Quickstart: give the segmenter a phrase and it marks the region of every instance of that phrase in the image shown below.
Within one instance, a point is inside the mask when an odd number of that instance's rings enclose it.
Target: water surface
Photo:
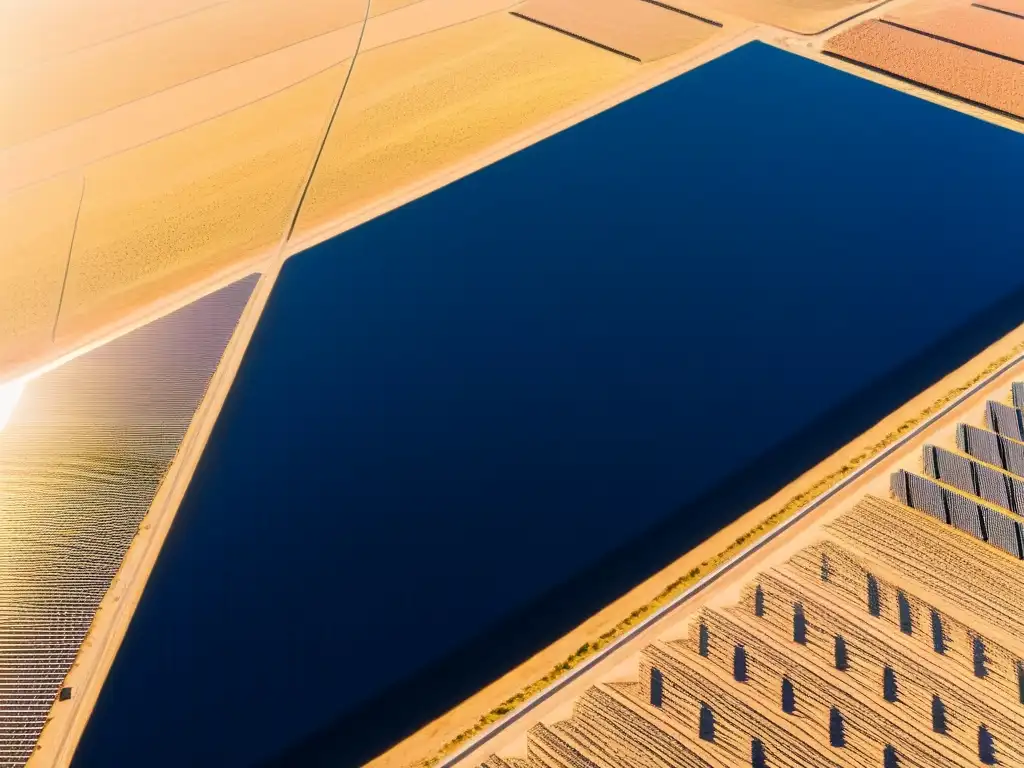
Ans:
[[[355,765],[500,673],[782,485],[1024,319],[1019,180],[1024,177],[1024,137],[757,43],[728,55],[291,260],[274,291],[82,742],[75,768],[257,765],[317,731],[302,751],[286,753],[280,765]]]

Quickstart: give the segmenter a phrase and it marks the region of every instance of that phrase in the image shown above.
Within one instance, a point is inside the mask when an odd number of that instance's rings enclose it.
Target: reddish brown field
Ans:
[[[883,20],[888,21],[928,34],[940,37],[968,46],[1009,58],[1024,63],[1024,24],[1013,18],[976,7],[952,7],[925,13],[902,12],[885,16]]]
[[[640,0],[531,0],[515,10],[515,14],[641,61],[652,61],[691,48],[708,39],[716,30],[715,26]]]
[[[868,21],[838,35],[826,42],[824,51],[960,98],[1002,111],[1019,118],[1024,118],[1024,66],[876,21]]]
[[[1024,0],[980,0],[974,4],[976,7],[993,9],[1016,15],[1024,19]]]

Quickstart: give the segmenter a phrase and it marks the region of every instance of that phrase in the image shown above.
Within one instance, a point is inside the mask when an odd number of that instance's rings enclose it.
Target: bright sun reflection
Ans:
[[[25,379],[18,379],[13,381],[0,384],[0,431],[4,428],[8,422],[16,407],[23,392],[25,385]]]

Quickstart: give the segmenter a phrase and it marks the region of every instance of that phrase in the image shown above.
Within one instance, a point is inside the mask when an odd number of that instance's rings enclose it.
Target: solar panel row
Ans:
[[[905,497],[897,490],[896,497],[911,508],[922,511],[967,533],[978,539],[988,542],[1017,558],[1024,559],[1024,545],[1022,541],[1019,518],[1008,511],[980,503],[975,498],[955,491],[929,478],[925,478],[900,469],[891,479],[891,486],[896,490],[902,484],[906,489]]]
[[[977,427],[960,424],[957,429],[957,446],[959,450],[986,463],[1005,470],[1020,477],[1024,477],[1024,443],[1012,439]]]
[[[981,498],[1024,517],[1024,479],[983,462],[935,446],[925,446],[925,468],[926,474],[960,490]]]
[[[1019,409],[1000,403],[989,401],[986,408],[986,424],[992,431],[1019,441],[1024,441],[1024,413]]]

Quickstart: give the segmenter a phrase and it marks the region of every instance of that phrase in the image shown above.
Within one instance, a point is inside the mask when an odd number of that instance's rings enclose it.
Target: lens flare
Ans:
[[[0,430],[4,429],[13,413],[19,401],[25,386],[25,379],[19,379],[12,381],[0,384]]]

